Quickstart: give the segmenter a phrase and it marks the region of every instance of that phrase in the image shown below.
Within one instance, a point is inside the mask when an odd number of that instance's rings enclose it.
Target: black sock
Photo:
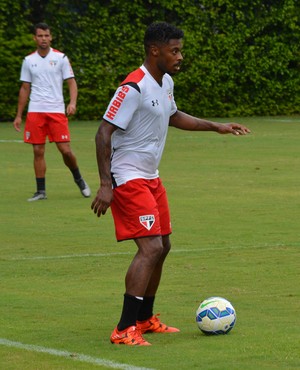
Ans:
[[[36,178],[36,180],[37,192],[41,192],[45,193],[45,178]]]
[[[135,326],[139,310],[141,305],[143,301],[142,300],[130,295],[125,293],[124,296],[123,308],[120,320],[117,326],[118,330],[121,331],[131,326]]]
[[[144,297],[142,304],[138,313],[138,321],[143,321],[148,319],[153,316],[153,309],[155,297]]]
[[[78,182],[82,177],[80,173],[79,168],[75,168],[77,169],[69,170],[71,171],[75,182]]]

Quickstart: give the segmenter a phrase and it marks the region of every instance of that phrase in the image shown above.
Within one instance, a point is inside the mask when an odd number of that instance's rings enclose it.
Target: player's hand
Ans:
[[[20,132],[21,130],[22,118],[20,117],[16,117],[13,123],[13,125],[16,131]]]
[[[66,111],[67,115],[72,115],[76,113],[76,105],[71,103],[69,105],[68,103],[67,109]]]
[[[113,193],[111,187],[103,186],[101,186],[98,191],[96,196],[93,201],[91,205],[91,208],[97,216],[98,217],[105,214],[111,203],[113,199]]]
[[[229,123],[227,124],[221,125],[219,132],[221,134],[226,134],[230,133],[234,135],[245,135],[250,133],[252,131],[245,126],[240,124],[234,123]]]

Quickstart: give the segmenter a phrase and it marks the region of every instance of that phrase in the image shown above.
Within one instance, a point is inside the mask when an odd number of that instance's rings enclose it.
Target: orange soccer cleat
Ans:
[[[180,332],[180,330],[174,327],[172,327],[168,326],[161,322],[158,317],[160,315],[158,314],[144,321],[137,321],[137,329],[142,333],[140,334],[149,333],[173,333]]]
[[[144,339],[141,334],[140,330],[138,330],[136,326],[131,326],[121,331],[119,331],[116,327],[112,333],[110,339],[111,343],[116,344],[123,344],[132,346],[137,345],[143,346],[147,346],[152,345]]]

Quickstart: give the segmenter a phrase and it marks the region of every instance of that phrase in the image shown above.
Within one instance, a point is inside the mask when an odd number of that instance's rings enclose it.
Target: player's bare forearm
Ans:
[[[170,125],[179,129],[193,131],[218,131],[218,125],[217,123],[195,117],[178,110],[175,114],[170,117],[170,121],[169,123]]]
[[[68,86],[69,87],[70,101],[67,107],[67,115],[71,115],[76,113],[76,108],[78,92],[77,84],[75,79],[73,78],[67,80]]]
[[[27,104],[31,89],[30,86],[30,84],[28,83],[23,82],[20,89],[19,93],[18,102],[17,113],[14,121],[13,124],[16,131],[20,131],[20,127],[22,122],[22,115],[25,108]]]
[[[242,125],[234,123],[224,124],[203,119],[198,118],[185,113],[178,110],[175,114],[170,117],[169,125],[175,127],[179,129],[191,131],[213,131],[217,132],[221,134],[226,134],[230,133],[236,135],[243,135],[251,132],[247,127]]]
[[[115,128],[103,120],[96,134],[96,154],[99,173],[100,182],[100,186],[98,190],[95,198],[92,203],[91,207],[95,214],[99,217],[105,214],[111,203],[113,198],[112,186],[111,171],[110,163],[111,153],[111,136]]]
[[[101,185],[107,185],[111,186],[112,183],[111,178],[110,164],[111,152],[111,133],[107,128],[105,123],[102,123],[99,128],[97,132],[95,142],[96,140],[96,153],[99,175]]]

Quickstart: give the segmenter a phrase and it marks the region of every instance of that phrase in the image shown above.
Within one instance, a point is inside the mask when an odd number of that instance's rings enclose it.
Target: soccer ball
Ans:
[[[204,333],[209,335],[226,334],[230,332],[234,326],[236,321],[236,313],[234,308],[231,303],[227,300],[223,298],[219,297],[210,297],[203,301],[200,305],[196,312],[196,322],[200,330]]]

